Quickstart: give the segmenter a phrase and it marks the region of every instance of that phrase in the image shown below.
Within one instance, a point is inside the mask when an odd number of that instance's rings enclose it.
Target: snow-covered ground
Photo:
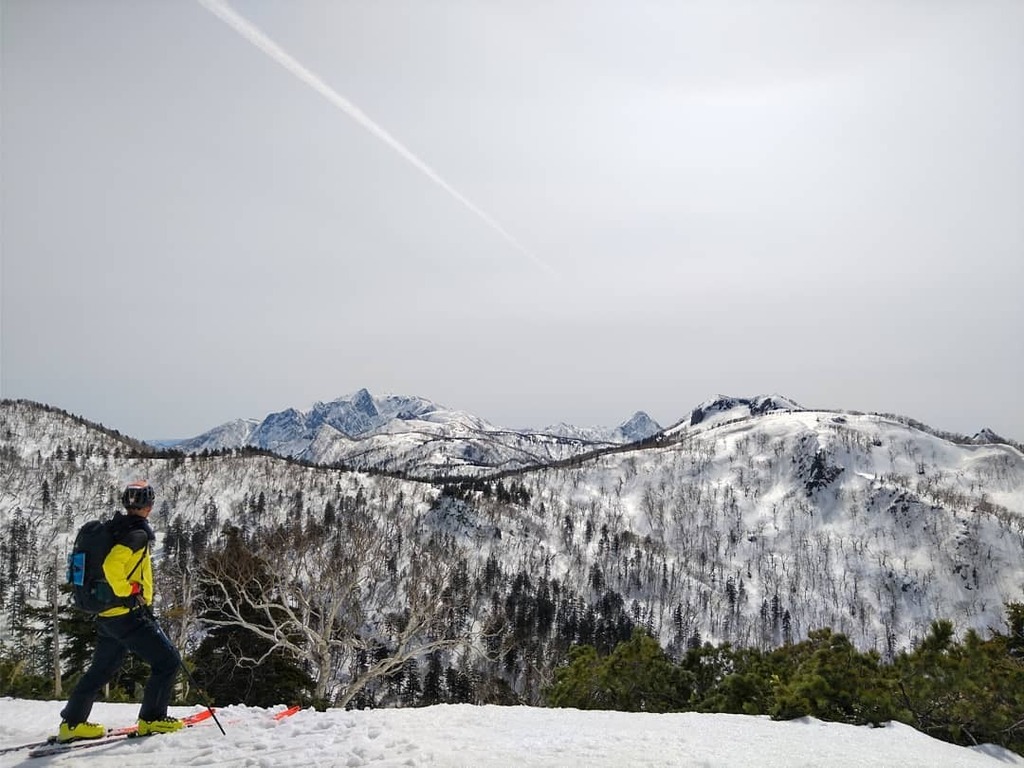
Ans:
[[[519,707],[445,705],[418,709],[317,712],[309,709],[277,722],[273,716],[276,711],[235,706],[218,711],[226,736],[210,720],[179,734],[125,741],[33,761],[22,751],[0,755],[0,768],[18,765],[88,765],[92,768],[122,768],[126,765],[169,766],[348,767],[372,766],[488,768],[578,766],[588,768],[639,766],[667,766],[790,768],[804,767],[853,768],[914,768],[1024,766],[1024,758],[997,747],[962,748],[941,742],[900,724],[880,728],[856,727],[807,719],[778,723],[762,717],[696,714],[642,714]],[[0,748],[45,737],[56,729],[62,702],[41,702],[0,698]],[[133,723],[138,704],[100,704],[95,705],[92,719],[111,727]],[[172,714],[183,715],[195,710],[174,708]]]

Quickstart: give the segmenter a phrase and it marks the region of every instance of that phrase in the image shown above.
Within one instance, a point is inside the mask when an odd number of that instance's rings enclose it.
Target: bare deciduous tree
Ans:
[[[203,567],[205,622],[208,626],[238,627],[265,641],[260,658],[237,658],[239,664],[257,665],[275,651],[309,663],[315,684],[314,698],[344,706],[370,682],[394,671],[410,660],[433,650],[458,646],[470,638],[465,619],[453,622],[452,615],[465,616],[467,611],[458,611],[448,586],[454,563],[429,542],[417,543],[414,555],[403,555],[404,538],[399,525],[401,510],[385,515],[373,514],[364,506],[347,509],[333,528],[311,519],[306,526],[282,526],[244,536],[239,530],[230,531],[219,548],[211,552]],[[373,650],[371,663],[354,664],[358,652]]]

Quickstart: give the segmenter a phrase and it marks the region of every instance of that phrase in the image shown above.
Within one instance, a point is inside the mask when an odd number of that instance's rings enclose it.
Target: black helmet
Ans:
[[[124,490],[121,499],[123,506],[128,510],[137,510],[152,507],[155,497],[155,493],[152,487],[145,481],[137,481],[129,484]]]

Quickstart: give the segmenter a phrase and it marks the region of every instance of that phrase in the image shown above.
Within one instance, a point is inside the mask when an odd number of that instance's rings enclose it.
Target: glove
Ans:
[[[146,601],[142,591],[142,586],[137,582],[130,582],[131,588],[131,594],[122,599],[124,606],[132,610],[146,606]]]

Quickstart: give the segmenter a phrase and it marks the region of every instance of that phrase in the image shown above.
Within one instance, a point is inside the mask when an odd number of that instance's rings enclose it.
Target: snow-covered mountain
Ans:
[[[569,459],[601,448],[639,441],[656,435],[662,428],[642,411],[615,428],[582,428],[564,424],[538,431],[499,428],[467,412],[451,409],[420,397],[395,395],[374,396],[365,389],[327,403],[319,402],[304,411],[292,408],[270,414],[261,420],[235,420],[172,446],[187,454],[249,446],[269,450],[279,455],[319,464],[399,472],[421,477],[445,475],[478,474],[482,471],[520,469]]]
[[[986,444],[1001,443],[1005,444],[1009,442],[1007,439],[996,433],[992,430],[984,427],[971,438],[973,442],[980,444]]]
[[[0,606],[16,606],[17,589],[29,589],[28,599],[43,600],[46,570],[62,560],[67,542],[83,521],[111,509],[124,481],[147,476],[160,497],[152,519],[163,542],[171,528],[193,541],[206,541],[228,523],[253,530],[347,516],[388,521],[388,578],[404,579],[414,558],[435,547],[465,575],[467,622],[489,629],[495,644],[514,641],[524,657],[553,661],[552,649],[585,637],[598,626],[646,625],[673,654],[697,639],[769,648],[826,626],[847,635],[860,648],[890,654],[919,640],[935,618],[951,619],[958,631],[1003,626],[1003,605],[1024,600],[1024,455],[1016,445],[953,438],[898,416],[802,409],[786,398],[711,398],[674,426],[643,441],[573,449],[568,459],[462,482],[424,480],[461,445],[467,466],[510,446],[530,446],[530,458],[556,457],[572,438],[480,428],[480,421],[417,400],[398,410],[393,401],[365,397],[304,412],[285,412],[256,425],[281,445],[291,444],[296,423],[309,430],[308,443],[327,457],[335,446],[348,463],[359,450],[374,467],[397,455],[404,471],[391,475],[304,464],[257,452],[206,456],[148,452],[139,443],[54,409],[24,402],[0,402],[0,542],[21,542],[15,551],[0,546],[0,558],[17,553],[20,571],[41,575],[17,584],[0,581]],[[523,666],[508,665],[509,684],[528,701],[533,682]],[[365,597],[367,616],[401,607],[382,600],[388,589]],[[329,422],[331,413],[339,424],[365,424],[364,431],[352,438]],[[543,599],[550,620],[540,625],[536,605]],[[0,609],[0,639],[13,620]],[[405,472],[421,460],[431,471]]]
[[[178,449],[188,453],[199,453],[205,451],[216,451],[232,447],[237,447],[248,444],[253,433],[260,424],[259,420],[249,419],[236,419],[214,428],[194,438],[184,441],[152,441],[153,446],[161,448],[165,447]]]
[[[692,410],[690,416],[683,424],[694,426],[701,424],[708,426],[775,411],[796,411],[804,409],[793,401],[778,395],[763,395],[752,398],[744,398],[719,395],[702,403]]]
[[[585,443],[602,444],[618,444],[638,442],[652,437],[661,431],[661,426],[656,422],[644,411],[638,411],[626,421],[614,428],[591,427],[581,427],[562,423],[547,427],[540,431],[544,434],[577,440]]]

